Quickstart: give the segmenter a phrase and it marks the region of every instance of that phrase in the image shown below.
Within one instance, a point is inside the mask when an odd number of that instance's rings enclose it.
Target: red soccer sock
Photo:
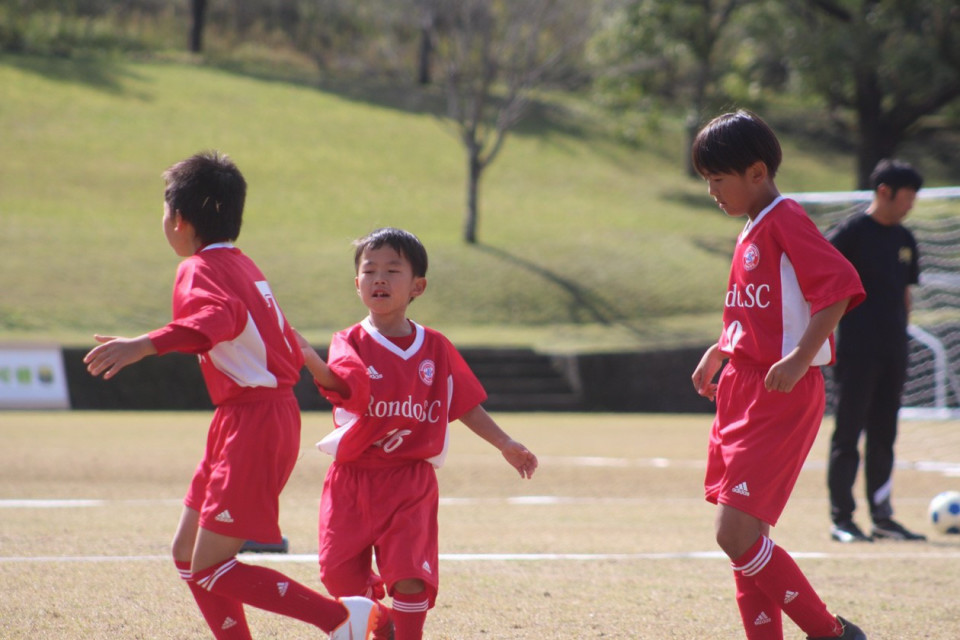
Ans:
[[[251,640],[251,635],[245,617],[242,602],[211,593],[196,584],[190,571],[190,562],[174,561],[180,576],[187,584],[206,622],[217,640]]]
[[[194,574],[194,580],[198,586],[214,594],[313,624],[328,633],[347,618],[346,608],[335,600],[329,599],[272,569],[240,563],[234,557]]]
[[[430,603],[426,591],[413,594],[394,593],[393,598],[391,617],[394,623],[395,640],[421,640],[425,622]]]
[[[733,563],[735,571],[742,573],[743,577],[752,579],[758,588],[772,601],[781,603],[782,610],[810,637],[828,637],[839,636],[842,632],[842,628],[838,621],[828,610],[791,556],[765,536],[761,536],[751,548]]]
[[[737,589],[736,598],[747,640],[783,640],[782,609],[779,603],[773,601],[758,587],[753,579],[745,576],[741,571],[734,571],[734,577]]]

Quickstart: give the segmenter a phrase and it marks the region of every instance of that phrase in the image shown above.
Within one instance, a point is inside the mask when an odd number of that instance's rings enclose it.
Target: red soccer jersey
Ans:
[[[329,366],[349,385],[350,393],[345,397],[320,387],[320,391],[334,406],[335,430],[318,443],[318,447],[341,462],[355,461],[372,466],[390,466],[411,460],[426,460],[438,468],[444,463],[448,444],[448,423],[486,400],[486,393],[455,347],[440,333],[412,322],[415,334],[412,344],[404,350],[382,334],[367,319],[333,336],[328,356]]]
[[[159,354],[179,350],[177,343],[164,339],[176,335],[176,328],[186,328],[204,335],[213,347],[198,354],[201,368],[212,402],[216,405],[248,397],[258,389],[275,389],[292,388],[299,380],[303,357],[291,328],[287,322],[265,278],[253,261],[230,243],[216,243],[208,246],[181,262],[178,268],[173,295],[173,321],[164,328],[150,333]]]
[[[724,304],[723,329],[719,342],[720,350],[742,365],[768,367],[787,355],[797,344],[807,327],[813,314],[845,298],[851,298],[847,311],[864,300],[865,294],[855,269],[824,237],[797,202],[779,197],[748,224],[737,240]],[[810,363],[815,366],[830,364],[834,359],[833,334]]]

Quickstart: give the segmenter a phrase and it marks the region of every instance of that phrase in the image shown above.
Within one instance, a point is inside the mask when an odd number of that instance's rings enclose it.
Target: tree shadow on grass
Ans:
[[[368,74],[338,75],[307,72],[301,68],[286,69],[246,62],[192,59],[199,67],[220,70],[224,73],[268,83],[277,83],[302,87],[337,96],[342,99],[406,113],[433,116],[440,127],[448,131],[454,140],[460,136],[454,124],[448,117],[445,91],[441,81],[425,87],[404,77]],[[143,76],[136,71],[135,59],[98,54],[62,56],[7,53],[0,55],[0,64],[11,66],[55,81],[87,86],[113,95],[132,95],[147,100],[149,96],[132,88],[130,80],[142,80]],[[569,148],[569,139],[607,138],[612,142],[617,142],[612,134],[601,130],[562,104],[531,97],[525,117],[508,133],[511,137],[536,139],[560,149]],[[631,169],[623,159],[611,153],[606,145],[592,145],[592,151],[627,170]],[[186,58],[171,61],[175,64],[189,64]],[[164,61],[147,55],[142,60]],[[490,99],[495,105],[500,97],[494,95]]]
[[[642,332],[630,325],[619,310],[574,282],[544,267],[519,256],[514,255],[502,249],[478,243],[474,246],[481,251],[554,284],[570,296],[570,318],[574,319],[586,315],[587,321],[606,326],[620,326],[637,336],[642,336]]]
[[[101,56],[79,57],[62,57],[6,54],[0,57],[0,63],[54,81],[87,86],[110,94],[121,95],[129,93],[126,81],[132,79],[142,79],[142,76],[133,71],[130,65]]]
[[[210,60],[205,65],[234,75],[263,82],[288,84],[308,88],[354,102],[411,114],[433,116],[441,127],[448,131],[455,140],[461,136],[448,113],[447,91],[443,79],[439,78],[426,85],[415,82],[411,77],[397,73],[342,73],[328,72],[318,69],[314,72],[300,68],[283,70],[270,65],[259,65],[255,62],[230,60]],[[536,138],[556,146],[563,145],[562,137],[583,139],[605,137],[617,142],[615,137],[575,112],[563,103],[530,95],[523,118],[511,128],[508,135],[520,138]],[[502,104],[503,94],[493,90],[487,101],[489,107],[498,109]],[[602,145],[593,149],[594,153],[602,154]]]

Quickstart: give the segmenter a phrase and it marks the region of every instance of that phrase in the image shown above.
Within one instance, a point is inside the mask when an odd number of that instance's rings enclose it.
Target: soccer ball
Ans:
[[[941,493],[934,497],[929,506],[929,517],[934,527],[938,532],[946,534],[960,534],[960,492],[956,491],[947,491]]]

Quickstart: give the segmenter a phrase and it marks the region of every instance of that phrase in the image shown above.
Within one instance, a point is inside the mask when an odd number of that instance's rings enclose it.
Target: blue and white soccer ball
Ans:
[[[960,534],[960,491],[945,491],[934,497],[929,506],[929,516],[934,528],[939,532],[945,534]]]

